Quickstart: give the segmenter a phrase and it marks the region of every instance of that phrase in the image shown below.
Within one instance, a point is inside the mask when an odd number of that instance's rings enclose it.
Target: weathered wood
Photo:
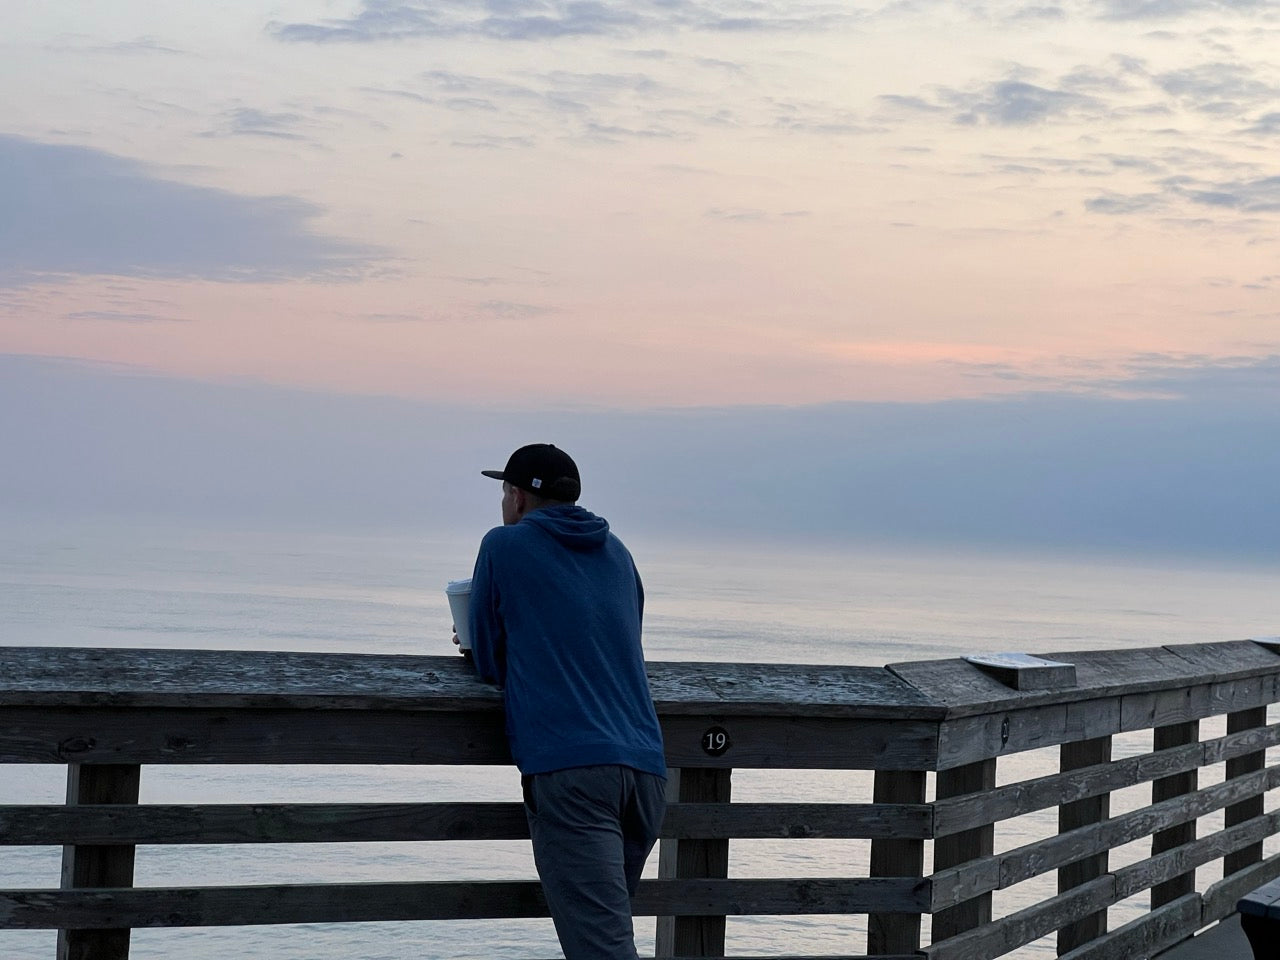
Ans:
[[[917,841],[932,837],[932,812],[921,796],[920,802],[857,804],[786,803],[670,804],[661,836],[678,839],[863,839],[901,841]]]
[[[0,705],[39,706],[247,708],[349,710],[475,711],[481,706],[500,714],[501,693],[477,679],[473,670],[461,657],[211,650],[6,647],[0,650]],[[942,708],[883,668],[841,665],[820,665],[650,662],[647,666],[651,691],[661,714],[731,713],[735,715],[859,717],[889,719],[942,717]]]
[[[356,709],[475,710],[480,702],[500,712],[501,693],[479,682],[461,657],[206,650],[5,647],[0,662],[0,705],[59,705],[155,707]],[[1274,674],[1280,656],[1255,642],[1195,644],[1135,650],[1049,652],[1040,656],[1069,661],[1077,667],[1076,690],[1028,694],[1011,690],[960,659],[892,665],[886,668],[827,665],[696,663],[649,663],[650,685],[661,714],[702,713],[938,719],[1053,702],[1081,701]]]
[[[1008,888],[1026,880],[1150,835],[1160,829],[1189,821],[1226,806],[1241,797],[1280,786],[1280,765],[1233,781],[1224,782],[1189,794],[1030,843],[998,855],[978,859],[932,874],[933,890],[932,907],[936,911],[990,891]]]
[[[1280,722],[1266,726],[1250,727],[1213,740],[1203,741],[1201,745],[1204,749],[1204,765],[1227,761],[1255,752],[1263,752],[1270,747],[1280,745]],[[1280,690],[1276,698],[1280,701]]]
[[[1251,890],[1280,877],[1280,854],[1274,854],[1267,859],[1244,869],[1231,876],[1211,885],[1202,895],[1204,906],[1202,924],[1207,924],[1222,919],[1235,911],[1238,900]]]
[[[93,929],[108,925],[139,928],[444,919],[491,919],[547,916],[546,908],[538,881],[443,881],[435,882],[275,885],[77,890],[0,890],[0,927],[11,929]],[[859,914],[899,907],[922,912],[927,905],[927,882],[905,878],[804,878],[796,879],[676,879],[643,881],[632,908],[637,916],[780,915]]]
[[[719,715],[661,716],[667,761],[674,767],[724,767],[790,769],[926,769],[932,766],[937,753],[937,726],[931,721],[836,718],[796,716],[783,717]],[[731,746],[721,755],[711,756],[703,748],[703,737],[712,726],[727,730]]]
[[[373,763],[396,764],[510,764],[501,714],[400,710],[357,710],[325,711],[249,708],[226,710],[155,708],[40,708],[0,707],[0,762],[57,763]],[[661,719],[669,763],[680,766],[833,769],[928,768],[936,754],[936,729],[929,722],[814,717],[680,716]],[[727,729],[732,745],[723,756],[710,756],[702,748],[702,738],[711,725]]]
[[[938,837],[934,843],[934,869],[938,871],[990,856],[994,848],[994,825],[990,824],[957,833]],[[991,896],[986,892],[958,905],[935,912],[932,926],[934,939],[946,939],[991,921]],[[995,786],[996,769],[995,760],[991,759],[955,769],[938,772],[935,790],[939,799],[965,794],[989,791]]]
[[[136,851],[133,846],[68,845],[63,848],[61,884],[63,888],[116,888],[132,886]],[[87,767],[73,763],[68,767],[67,790],[68,810],[80,805],[137,803],[140,785],[140,768],[135,765],[108,765]],[[131,938],[129,924],[103,923],[96,929],[59,929],[56,951],[58,960],[127,960]]]
[[[888,669],[934,701],[945,704],[949,719],[1054,704],[1122,698],[1159,691],[1206,686],[1224,678],[1237,679],[1274,674],[1280,657],[1248,640],[1235,643],[1176,645],[1156,648],[1094,651],[1036,652],[1036,656],[1073,663],[1076,669],[1076,688],[1063,691],[1015,691],[960,659],[889,664]],[[1216,669],[1219,652],[1225,669]],[[1091,736],[1118,732],[1102,730]]]
[[[1225,808],[1224,826],[1230,827],[1261,815],[1264,810],[1264,798],[1262,793]],[[1264,706],[1227,714],[1227,732],[1233,733],[1265,727],[1267,710]],[[1265,768],[1265,751],[1258,751],[1253,753],[1227,760],[1225,772],[1228,780],[1245,776]],[[1258,844],[1228,855],[1223,862],[1223,876],[1227,877],[1263,859],[1263,844]]]
[[[658,958],[677,956],[703,957],[722,955],[725,950],[726,917],[721,913],[704,915],[666,915],[658,917],[655,938],[655,953]],[[659,877],[665,880],[692,878],[723,878],[728,876],[729,839],[661,840],[659,859]],[[671,769],[668,775],[668,796],[683,804],[695,805],[701,803],[725,805],[731,800],[731,770]]]
[[[456,802],[432,803],[106,805],[79,809],[58,805],[0,806],[0,846],[58,844],[293,843],[528,839],[527,819],[521,803]],[[931,836],[931,812],[927,804],[855,804],[775,803],[685,804],[669,804],[660,836],[681,839],[926,838]]]
[[[57,805],[0,806],[0,845],[83,844],[157,844],[296,843],[529,839],[528,826],[522,803],[458,802],[452,803],[239,804],[109,805],[79,809]]]
[[[1161,750],[1197,742],[1199,726],[1197,721],[1155,727],[1152,748],[1157,752]],[[1196,791],[1198,771],[1189,772],[1155,780],[1152,785],[1152,802],[1156,803]],[[1194,870],[1155,886],[1151,892],[1151,908],[1156,908],[1195,891],[1195,879]],[[1152,856],[1190,843],[1196,836],[1196,824],[1192,821],[1156,832],[1152,839]]]
[[[1059,835],[1103,822],[1110,813],[1109,795],[1105,793],[1062,804],[1059,809]],[[1111,754],[1111,737],[1064,744],[1060,749],[1060,767],[1063,773],[1109,762]],[[1058,868],[1058,892],[1062,893],[1106,874],[1109,854],[1105,851],[1089,855]],[[1104,910],[1066,925],[1058,931],[1057,948],[1060,955],[1102,935],[1107,928],[1107,915]]]
[[[974,859],[946,869],[936,869],[931,878],[934,884],[932,904],[935,911],[984,893],[1009,887],[1054,869],[1059,869],[1170,827],[1188,822],[1238,801],[1242,797],[1257,795],[1280,786],[1280,765],[1231,781],[1227,781],[1153,805],[1135,810],[1009,850],[1002,854]],[[1255,830],[1261,821],[1253,821]]]
[[[888,955],[913,952],[920,947],[921,915],[896,911],[891,913],[872,913],[868,918],[868,955]],[[871,845],[869,872],[872,877],[923,877],[924,845],[921,839],[906,839],[874,839]],[[912,807],[924,803],[926,796],[926,777],[923,771],[876,771],[873,789],[874,804]]]
[[[1266,727],[1247,730],[1198,744],[1125,758],[1066,773],[1053,774],[999,787],[987,794],[947,799],[934,804],[936,831],[949,833],[990,822],[1004,820],[1163,777],[1185,772],[1280,744],[1280,723]]]
[[[970,654],[962,658],[999,681],[1004,685],[1021,692],[1031,691],[1062,690],[1075,687],[1076,681],[1075,668],[1073,664],[1020,653]]]
[[[1215,810],[1223,808],[1243,797],[1259,794],[1280,784],[1280,766],[1231,781],[1227,781],[1156,804],[1145,807],[1011,850],[996,858],[1000,864],[1000,888],[1004,888],[1085,857],[1096,856],[1106,851],[1180,824],[1186,823]]]
[[[1274,834],[1280,829],[1280,810],[1177,847],[1112,872],[1120,897],[1126,897],[1171,881],[1198,867]]]
[[[674,862],[696,860],[703,875],[673,877],[670,863],[642,887],[635,911],[666,917],[668,955],[723,956],[723,916],[810,913],[868,914],[869,956],[909,955],[919,944],[919,913],[934,911],[932,957],[984,960],[1054,931],[1071,960],[1110,960],[1109,949],[1136,955],[1166,945],[1232,910],[1231,896],[1280,873],[1280,860],[1257,862],[1264,839],[1280,830],[1280,813],[1262,814],[1264,792],[1280,784],[1280,767],[1265,768],[1264,751],[1280,743],[1280,724],[1265,725],[1264,705],[1280,700],[1280,654],[1255,643],[1048,655],[1076,663],[1078,687],[1069,691],[999,690],[962,660],[879,669],[730,664],[649,664],[650,679],[673,765],[712,785],[734,767],[877,770],[874,804],[735,804],[704,796],[671,806],[662,834]],[[75,763],[84,771],[145,763],[507,763],[500,693],[482,684],[458,658],[170,651],[9,650],[0,649],[0,761]],[[118,851],[139,843],[512,839],[528,835],[519,804],[297,804],[157,805],[96,803],[77,809],[36,805],[0,808],[0,843],[63,842]],[[450,884],[351,884],[138,891],[120,888],[0,892],[0,925],[100,929],[105,926],[300,922],[387,918],[428,908],[442,917],[544,915],[536,882]],[[872,838],[870,878],[728,880],[727,842],[734,837]],[[1155,901],[1194,888],[1194,870],[1221,858],[1227,877],[1199,897],[1191,891],[1112,933],[1102,933],[1105,907],[1149,888]],[[1059,835],[996,856],[992,851],[993,822],[1059,805]],[[1062,746],[1062,772],[995,789],[993,757],[1053,745]],[[990,894],[1048,870],[1059,870],[1060,895],[990,923]],[[1116,732],[1156,728],[1156,752],[1108,763],[1101,743]],[[1149,832],[1166,845],[1146,860],[1106,873],[1105,851]],[[1154,784],[1151,806],[1108,818],[1108,793],[1146,780]],[[1227,714],[1228,735],[1200,744],[1194,735],[1199,718]],[[1226,807],[1226,829],[1196,840],[1195,818]],[[1197,791],[1198,766],[1226,761],[1227,781]],[[711,725],[727,729],[731,747],[716,757],[704,752],[703,736]],[[675,931],[685,918],[713,918],[689,939],[693,949],[676,951]],[[938,801],[924,804],[924,770],[938,770]],[[934,874],[923,878],[923,840],[935,836]]]
[[[930,876],[932,887],[931,906],[935,914],[1001,888],[1001,859],[995,855],[967,861],[956,866],[934,871]]]
[[[1185,661],[1203,677],[1211,679],[1230,680],[1254,676],[1264,673],[1275,673],[1280,665],[1280,653],[1252,640],[1208,643],[1198,642],[1169,646],[1165,648]],[[1228,712],[1229,707],[1219,712]]]
[[[1045,901],[946,939],[939,940],[936,934],[933,944],[924,948],[922,953],[930,960],[973,960],[1000,956],[1050,933],[1071,922],[1079,920],[1117,901],[1113,876],[1106,875]]]
[[[1187,938],[1201,927],[1201,902],[1198,894],[1192,894],[1167,904],[1129,922],[1109,933],[1103,933],[1097,938],[1059,956],[1059,960],[1115,960],[1119,958],[1148,957]]]
[[[985,758],[1150,728],[1192,722],[1221,713],[1225,703],[1242,710],[1263,706],[1274,701],[1273,692],[1251,679],[1130,693],[1120,696],[1027,706],[1003,712],[978,713],[970,708],[944,722],[939,731],[938,769],[945,769]]]
[[[1061,702],[996,713],[969,715],[945,721],[939,728],[938,769],[943,770],[976,762],[982,759],[1112,735],[1120,730],[1121,698],[1113,697],[1076,702]]]
[[[0,762],[53,763],[249,763],[511,764],[501,712],[476,713],[402,710],[322,710],[250,708],[215,710],[200,708],[42,707],[38,709],[0,706]]]

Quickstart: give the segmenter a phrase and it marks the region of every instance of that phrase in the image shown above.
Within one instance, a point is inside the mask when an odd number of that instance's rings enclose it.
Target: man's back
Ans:
[[[631,556],[603,519],[574,504],[563,504],[532,511],[515,524],[493,529],[482,541],[472,585],[475,660],[481,676],[505,687],[509,741],[517,764],[525,774],[596,764],[621,764],[662,776],[665,772],[660,733],[647,686],[640,636],[644,592]]]

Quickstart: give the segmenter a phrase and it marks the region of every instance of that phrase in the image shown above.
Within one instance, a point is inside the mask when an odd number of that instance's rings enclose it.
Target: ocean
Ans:
[[[1043,652],[1231,640],[1280,634],[1280,566],[1170,557],[1058,556],[951,548],[661,542],[623,530],[646,584],[645,642],[648,659],[870,665],[1001,651]],[[108,647],[172,647],[451,654],[450,618],[443,588],[448,580],[468,575],[481,528],[466,536],[204,529],[147,524],[30,522],[0,525],[0,644]],[[549,920],[318,925],[134,931],[132,956],[144,960],[181,954],[189,960],[242,956],[297,960],[512,960],[559,955]],[[138,849],[137,885],[486,878],[517,879],[535,876],[525,841],[492,843],[261,845]],[[142,802],[402,801],[468,799],[519,800],[514,770],[483,768],[326,767],[322,779],[312,767],[144,767]],[[728,952],[754,956],[862,952],[864,931],[855,918],[730,918]],[[868,854],[866,841],[738,841],[730,845],[732,876],[846,876]],[[870,789],[866,774],[734,772],[735,799],[834,802]],[[15,764],[0,769],[0,803],[62,802],[65,789],[63,768]],[[60,850],[14,846],[0,856],[0,886],[57,887]],[[3,960],[48,960],[54,956],[52,932],[0,931]],[[636,921],[640,952],[652,951],[653,920]],[[1042,943],[1019,951],[1029,957],[1053,955]],[[1001,837],[1001,849],[1026,839]]]

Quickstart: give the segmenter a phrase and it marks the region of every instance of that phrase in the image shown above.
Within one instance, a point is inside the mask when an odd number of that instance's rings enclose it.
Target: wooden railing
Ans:
[[[1280,811],[1267,809],[1266,792],[1280,786],[1280,765],[1267,763],[1267,749],[1280,744],[1280,723],[1268,723],[1268,707],[1280,701],[1280,649],[1268,642],[1246,642],[1050,655],[1056,663],[948,660],[867,667],[652,663],[649,672],[667,743],[671,803],[663,829],[658,879],[644,881],[633,906],[637,915],[658,917],[657,956],[723,957],[728,915],[865,915],[865,936],[839,954],[960,960],[992,959],[1056,934],[1056,953],[1071,960],[1148,956],[1232,912],[1238,896],[1280,874],[1280,855],[1264,856],[1264,842],[1280,831]],[[0,890],[0,929],[59,929],[59,958],[111,960],[128,956],[130,928],[545,916],[537,881],[425,881],[157,888],[132,886],[136,845],[519,839],[528,836],[522,810],[515,802],[139,805],[141,767],[157,764],[508,764],[498,692],[477,682],[460,658],[0,647],[0,762],[68,765],[67,804],[0,806],[0,844],[64,846],[62,888]],[[867,864],[836,877],[731,877],[729,844],[747,838],[845,838],[871,841]],[[731,799],[731,770],[874,770],[870,794],[835,803],[744,803]],[[1041,839],[996,843],[1006,827],[1056,811],[1057,826]],[[1134,801],[1132,787],[1148,784],[1150,798]]]

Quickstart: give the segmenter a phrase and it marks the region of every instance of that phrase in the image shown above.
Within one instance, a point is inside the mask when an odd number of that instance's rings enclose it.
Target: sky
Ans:
[[[336,417],[314,450],[386,436],[372,462],[418,468],[463,453],[485,457],[534,431],[577,438],[610,478],[675,448],[688,457],[687,489],[740,462],[733,484],[688,509],[732,526],[789,496],[792,476],[851,532],[1026,537],[1029,517],[1043,539],[1228,545],[1243,538],[1255,551],[1280,525],[1265,473],[1276,464],[1280,318],[1280,7],[1274,0],[1019,0],[822,3],[799,0],[489,0],[225,3],[164,8],[138,3],[0,3],[0,366],[8,380],[7,441],[37,458],[55,427],[71,449],[97,450],[114,486],[65,488],[66,502],[162,500],[166,459],[155,421],[174,422],[178,410],[214,432],[229,463],[243,463]],[[0,474],[13,503],[58,507],[43,457]],[[827,471],[858,479],[890,509],[845,507],[808,480]],[[269,508],[268,486],[291,490],[293,466],[281,463],[239,500],[207,483],[221,510]],[[433,461],[397,453],[391,425],[416,428]],[[1161,495],[1134,498],[1125,485],[1158,475]],[[784,528],[802,533],[823,525],[792,510]],[[458,439],[449,422],[482,432],[489,446]],[[770,475],[768,444],[788,450]],[[911,469],[913,481],[887,479],[893,465]]]

